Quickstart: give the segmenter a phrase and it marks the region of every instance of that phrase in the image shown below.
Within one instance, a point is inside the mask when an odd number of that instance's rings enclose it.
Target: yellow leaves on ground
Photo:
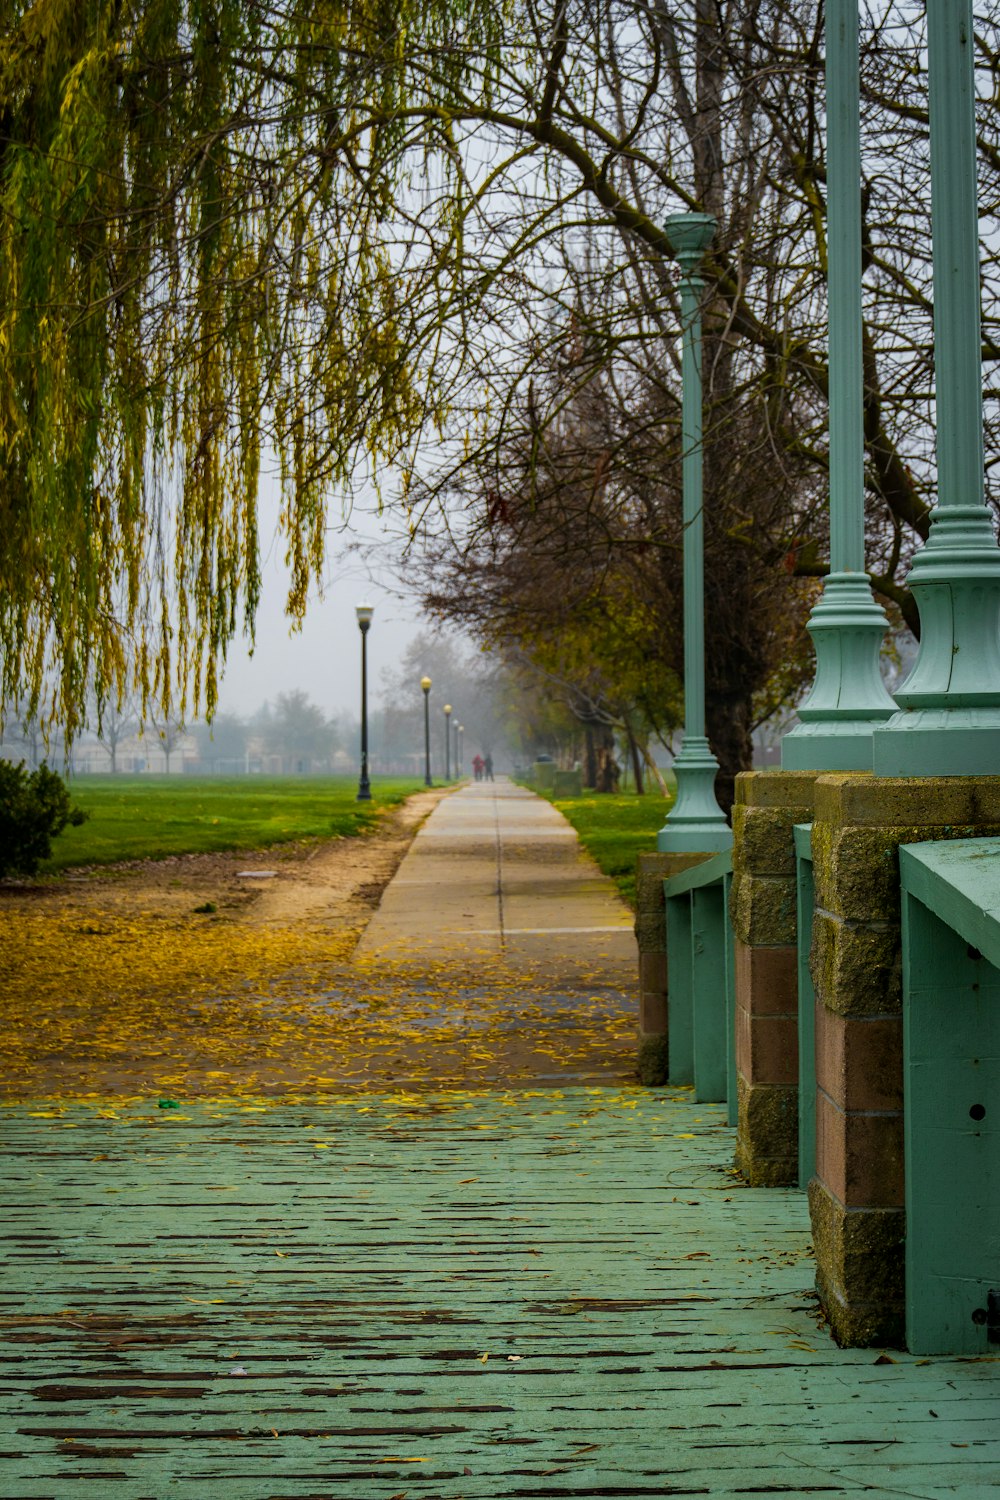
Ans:
[[[277,1055],[293,1038],[297,1044],[312,1019],[294,1002],[279,1016],[282,1001],[327,988],[356,938],[355,931],[166,920],[159,916],[45,909],[39,912],[0,913],[0,1047],[5,1057],[6,1092],[79,1090],[92,1077],[118,1092],[122,1083],[108,1073],[139,1074],[135,1084],[182,1092],[191,1072],[209,1089],[231,1087],[240,1073]]]
[[[627,1004],[581,990],[571,996],[552,997],[551,982],[508,973],[499,962],[477,961],[475,976],[429,966],[418,975],[377,963],[348,963],[357,930],[318,922],[270,924],[103,907],[94,905],[0,911],[0,1045],[6,1058],[2,1091],[8,1096],[160,1093],[177,1098],[297,1089],[387,1088],[520,1083],[626,1079],[633,1067],[634,1019]]]
[[[258,927],[233,923],[196,923],[154,915],[122,915],[99,910],[46,910],[35,913],[0,913],[0,953],[6,955],[2,962],[3,998],[16,1005],[29,999],[36,1005],[63,1001],[69,996],[97,991],[110,998],[223,991],[271,984],[283,976],[291,979],[300,965],[334,964],[346,957],[356,941],[356,929],[337,931],[276,926]]]

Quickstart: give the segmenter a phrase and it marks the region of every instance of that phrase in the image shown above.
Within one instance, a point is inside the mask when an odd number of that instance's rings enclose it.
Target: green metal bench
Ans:
[[[736,1124],[735,1051],[734,1047],[735,1003],[732,932],[728,912],[732,867],[731,853],[726,850],[664,881],[669,975],[668,1027],[669,1081],[674,1084],[694,1084],[696,1100],[707,1102],[728,1102],[729,1124]]]
[[[980,838],[901,846],[903,980],[907,1347],[914,1353],[1000,1354],[1000,839]]]

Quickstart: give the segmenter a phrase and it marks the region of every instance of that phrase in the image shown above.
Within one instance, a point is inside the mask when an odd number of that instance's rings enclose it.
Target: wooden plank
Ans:
[[[721,881],[732,874],[732,850],[726,850],[710,857],[680,872],[664,881],[664,892],[667,899],[687,893],[706,885],[710,885]]]
[[[815,1173],[816,1161],[816,1117],[817,1073],[815,1043],[815,993],[810,966],[815,897],[810,825],[794,826],[796,854],[798,1032],[798,1183],[804,1191]]]
[[[998,1363],[839,1351],[817,1323],[805,1203],[798,1192],[750,1192],[733,1177],[724,1106],[694,1103],[690,1090],[579,1090],[190,1106],[173,1113],[136,1101],[106,1119],[87,1105],[2,1112],[7,1248],[0,1300],[4,1380],[0,1494],[7,1500],[203,1500],[482,1500],[605,1495],[911,1495],[975,1500],[1000,1485]]]
[[[996,1114],[1000,1096],[1000,972],[911,893],[903,893],[904,1053],[907,1241],[906,1270],[907,1343],[917,1352],[1000,1353],[1000,1247],[1000,1130]]]
[[[726,950],[729,931],[725,905],[724,880],[710,886],[695,888],[691,894],[691,918],[694,1076],[696,1100],[700,1102],[726,1101],[728,1096],[727,1051],[727,1029]]]
[[[668,1002],[667,1009],[669,1082],[675,1085],[694,1085],[694,979],[691,895],[686,893],[666,900],[666,935],[668,962]]]
[[[970,839],[932,841],[899,846],[901,887],[918,899],[986,957],[990,964],[1000,969],[1000,838],[974,838]]]

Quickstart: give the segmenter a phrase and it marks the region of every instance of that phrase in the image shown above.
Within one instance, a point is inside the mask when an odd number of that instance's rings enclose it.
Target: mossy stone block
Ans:
[[[634,929],[639,953],[661,953],[666,951],[666,920],[663,908],[658,911],[640,910],[636,914]]]
[[[647,1036],[640,1039],[637,1055],[637,1077],[640,1084],[647,1087],[656,1087],[665,1086],[668,1081],[668,1038],[665,1034]]]
[[[874,777],[870,772],[820,776],[816,782],[815,819],[840,825],[925,826],[934,828],[954,824],[971,824],[1000,817],[996,807],[1000,794],[992,783],[1000,784],[1000,778],[949,777],[893,778]]]
[[[795,1087],[767,1084],[751,1085],[740,1075],[737,1079],[738,1107],[737,1141],[735,1164],[752,1187],[787,1186],[798,1182],[798,1091]]]
[[[930,840],[996,836],[999,826],[962,824],[934,825],[841,826],[817,821],[813,826],[813,865],[817,906],[849,920],[898,923],[900,907],[898,845]]]
[[[707,854],[695,853],[680,854],[653,851],[638,854],[636,864],[636,908],[641,911],[664,910],[663,881],[711,856]]]
[[[900,903],[897,829],[858,827],[837,828],[826,824],[814,824],[814,852],[813,867],[817,906],[846,919],[899,924]]]
[[[814,771],[791,771],[772,769],[739,773],[735,780],[735,805],[794,809],[800,814],[792,821],[811,822],[814,790],[818,773]]]
[[[795,944],[797,931],[796,888],[794,879],[783,876],[762,876],[736,870],[733,877],[730,901],[730,916],[735,938],[749,946],[787,946]]]
[[[880,926],[848,923],[819,909],[814,915],[810,961],[810,969],[817,998],[833,1013],[850,1017],[875,1017],[894,1016],[900,1014],[902,1001],[900,936],[898,925]]]
[[[808,812],[796,807],[792,809],[738,805],[733,808],[733,827],[734,835],[733,858],[734,869],[753,874],[795,876],[794,823],[810,820]]]
[[[904,1333],[905,1309],[905,1212],[900,1209],[848,1210],[836,1200],[818,1178],[811,1179],[808,1196],[821,1301],[835,1337],[842,1346],[902,1345]]]
[[[636,909],[635,932],[640,953],[665,952],[666,944],[664,881],[712,856],[708,853],[673,853],[650,851],[638,855],[636,865]]]

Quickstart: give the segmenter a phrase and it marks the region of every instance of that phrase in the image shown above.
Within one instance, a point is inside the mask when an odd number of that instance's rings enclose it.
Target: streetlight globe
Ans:
[[[359,627],[364,631],[368,628],[371,622],[374,610],[374,606],[367,604],[360,604],[356,606],[356,614]]]
[[[432,679],[428,676],[421,677],[420,684],[421,688],[425,694],[429,692],[432,685]]]
[[[452,712],[452,706],[449,704],[445,704],[443,710],[446,715],[450,716]]]

